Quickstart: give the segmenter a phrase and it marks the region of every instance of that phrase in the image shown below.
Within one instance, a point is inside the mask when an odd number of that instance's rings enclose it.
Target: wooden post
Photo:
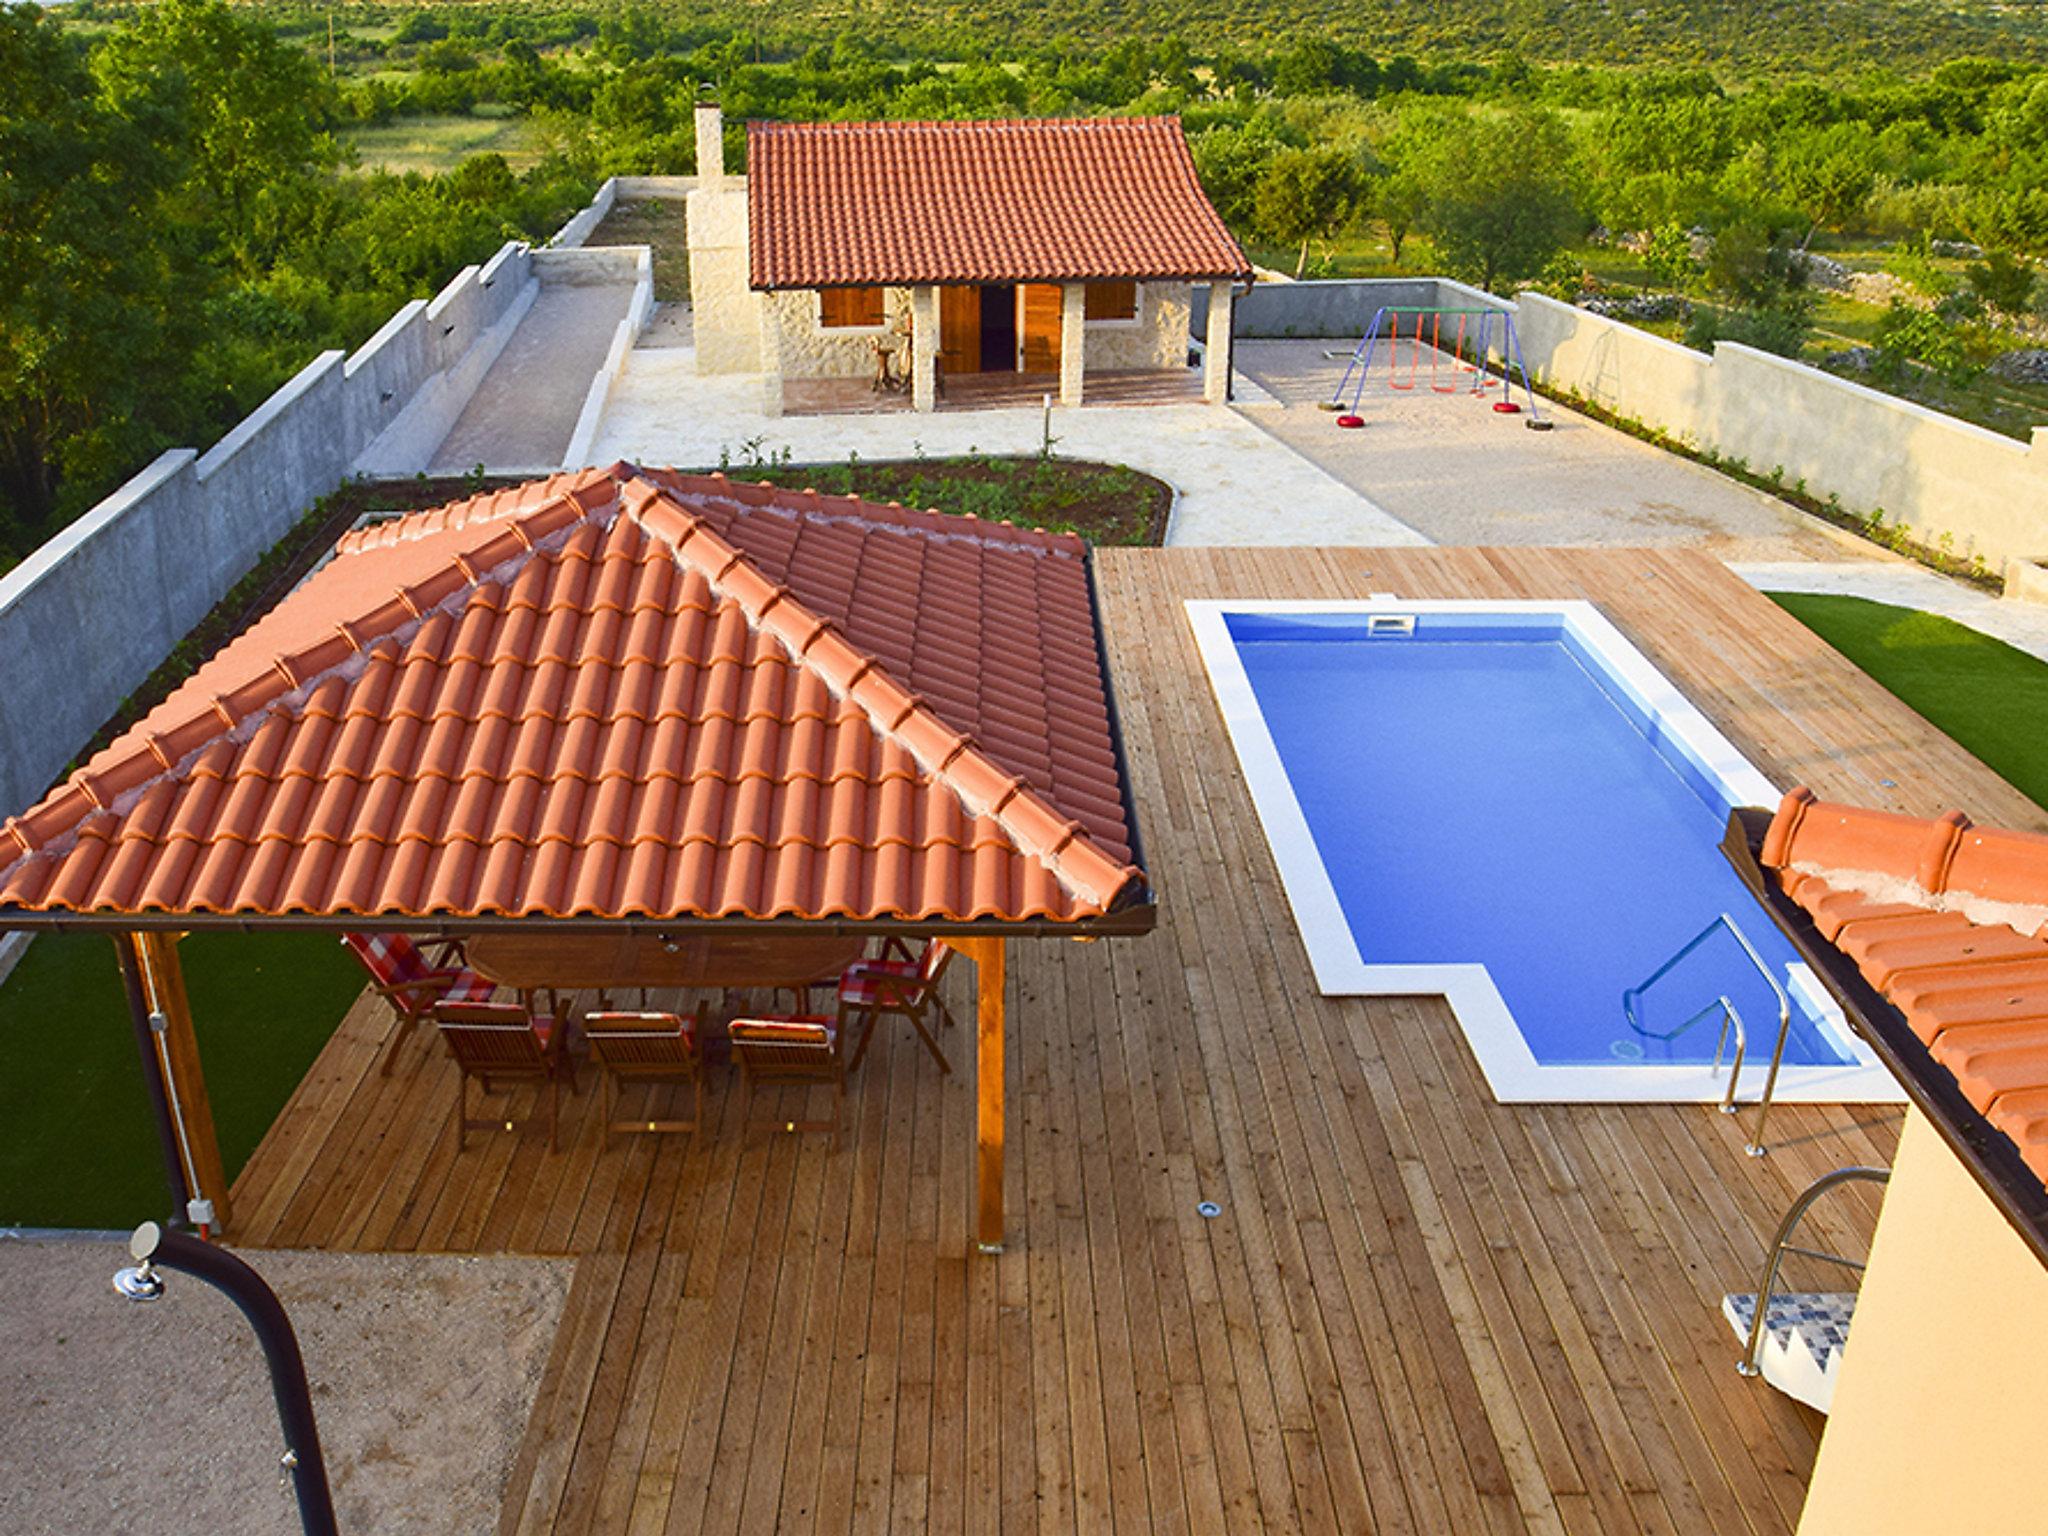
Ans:
[[[216,1237],[225,1231],[229,1219],[228,1187],[177,949],[180,935],[163,932],[144,932],[133,935],[150,1009],[163,1017],[164,1026],[159,1035],[171,1108],[186,1169],[187,1182],[194,1198],[212,1202],[211,1232]]]
[[[1004,1057],[1006,1038],[1005,989],[1005,947],[1002,939],[987,938],[955,941],[976,964],[978,988],[977,1027],[978,1062],[977,1163],[977,1245],[983,1253],[1001,1253],[1004,1240],[1004,1133],[1005,1111]]]

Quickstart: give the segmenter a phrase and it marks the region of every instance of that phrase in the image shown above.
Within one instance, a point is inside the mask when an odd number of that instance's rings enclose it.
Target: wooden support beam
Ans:
[[[976,964],[978,989],[977,1022],[977,1245],[984,1254],[1001,1252],[1005,1233],[1003,1192],[1005,1109],[1004,1057],[1006,1041],[1005,983],[1006,961],[1004,940],[989,938],[958,940],[956,946]]]
[[[162,1047],[167,1092],[185,1166],[188,1187],[195,1198],[212,1202],[211,1233],[217,1237],[226,1229],[229,1218],[228,1187],[177,948],[182,935],[159,931],[131,934],[141,966],[145,990],[151,1011],[163,1017],[164,1027],[157,1035]]]

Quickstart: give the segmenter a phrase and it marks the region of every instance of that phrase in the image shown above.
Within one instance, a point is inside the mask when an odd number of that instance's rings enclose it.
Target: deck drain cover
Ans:
[[[1198,1204],[1197,1208],[1198,1214],[1205,1218],[1213,1219],[1221,1215],[1221,1207],[1218,1203],[1211,1201],[1203,1201]]]

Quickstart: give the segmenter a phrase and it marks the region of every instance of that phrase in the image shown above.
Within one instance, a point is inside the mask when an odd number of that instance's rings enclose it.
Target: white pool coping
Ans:
[[[1330,996],[1443,995],[1449,1003],[1498,1102],[1719,1102],[1727,1080],[1708,1066],[1640,1064],[1548,1066],[1537,1062],[1484,963],[1399,964],[1365,961],[1347,920],[1226,623],[1231,614],[1292,615],[1448,614],[1553,617],[1600,663],[1612,681],[1734,806],[1775,806],[1782,794],[1594,605],[1586,601],[1405,599],[1380,595],[1356,601],[1262,599],[1186,600],[1187,614],[1321,993]],[[1838,1006],[1803,961],[1787,966],[1787,989],[1817,1005],[1831,1033],[1855,1058],[1854,1066],[1783,1066],[1776,1101],[1814,1103],[1904,1103],[1901,1086],[1849,1027]],[[1751,1100],[1760,1092],[1776,1031],[1760,1027],[1743,1070],[1740,1097]],[[1753,919],[1769,924],[1760,908]]]

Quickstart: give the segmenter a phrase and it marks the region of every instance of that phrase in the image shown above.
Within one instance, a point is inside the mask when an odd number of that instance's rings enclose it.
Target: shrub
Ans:
[[[1957,326],[1933,312],[1895,301],[1877,325],[1875,368],[1879,375],[1895,383],[1906,381],[1913,366],[1926,367],[1952,384],[1964,383],[1978,371],[1972,364],[1965,339]]]
[[[1685,345],[1708,352],[1716,341],[1729,341],[1795,359],[1801,354],[1811,329],[1810,306],[1802,302],[1788,302],[1773,306],[1719,311],[1702,306],[1694,309],[1685,334]]]

